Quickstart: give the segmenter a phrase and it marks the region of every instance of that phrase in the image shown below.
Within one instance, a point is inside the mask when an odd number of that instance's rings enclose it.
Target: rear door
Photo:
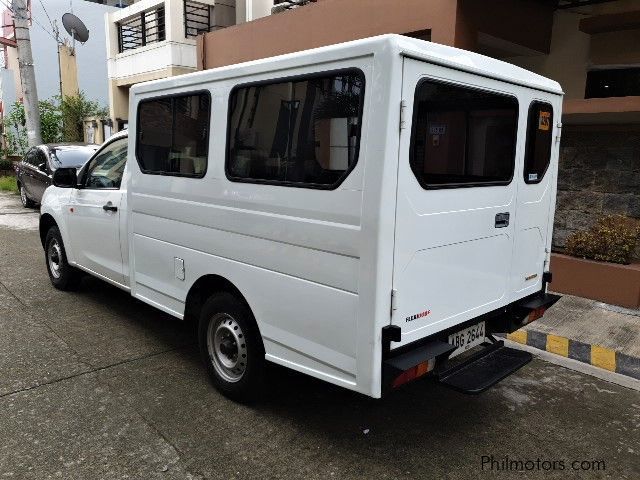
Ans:
[[[392,344],[398,346],[455,325],[507,304],[514,243],[514,218],[517,185],[515,181],[519,103],[509,84],[405,58],[403,82],[404,127],[401,131],[400,140],[393,284],[396,296],[391,322],[402,327],[402,342]]]
[[[521,109],[523,118],[527,118],[525,143],[523,157],[517,170],[515,180],[518,184],[517,205],[515,219],[516,236],[511,281],[511,302],[539,291],[542,287],[542,276],[544,271],[549,269],[548,261],[555,202],[559,144],[559,125],[561,97],[529,90],[523,92]]]

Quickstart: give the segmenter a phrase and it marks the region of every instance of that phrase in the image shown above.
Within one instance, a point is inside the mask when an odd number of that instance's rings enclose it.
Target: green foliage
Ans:
[[[11,160],[7,159],[1,159],[0,157],[0,171],[5,170],[13,170],[13,163]]]
[[[7,176],[3,177],[0,177],[0,191],[7,191],[15,193],[18,193],[17,183],[16,182],[16,178],[12,176]]]
[[[86,117],[95,116],[99,118],[105,118],[109,115],[107,109],[99,106],[98,102],[94,101],[88,100],[83,92],[79,92],[78,96],[65,96],[60,103],[60,110],[62,118],[62,136],[65,141],[83,141],[83,119]]]
[[[600,218],[588,231],[579,231],[572,234],[567,238],[566,251],[569,255],[620,264],[629,264],[633,255],[636,243],[640,235],[640,224],[636,220],[620,215],[611,215]]]
[[[43,143],[53,143],[63,141],[83,141],[83,118],[90,116],[105,118],[109,115],[107,109],[99,106],[98,102],[88,100],[82,91],[76,96],[66,96],[61,102],[60,95],[48,100],[39,101],[39,109],[41,120],[41,130]],[[4,124],[7,146],[6,151],[2,152],[4,156],[9,155],[22,155],[26,152],[28,145],[25,123],[26,121],[23,103],[16,102],[5,117]]]

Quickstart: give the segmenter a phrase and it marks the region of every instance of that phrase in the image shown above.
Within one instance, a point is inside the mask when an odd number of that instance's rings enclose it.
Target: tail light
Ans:
[[[433,369],[435,365],[435,358],[432,358],[417,365],[405,371],[396,377],[392,383],[392,388],[396,388],[415,379],[425,375]]]

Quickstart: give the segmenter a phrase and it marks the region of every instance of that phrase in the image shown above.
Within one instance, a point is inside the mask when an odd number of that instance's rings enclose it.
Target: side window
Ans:
[[[28,164],[37,167],[37,148],[34,147],[27,151],[25,155],[24,161]]]
[[[415,95],[410,152],[410,165],[422,188],[429,189],[498,185],[510,183],[514,172],[518,114],[518,103],[515,97],[429,80],[425,80],[418,84]]]
[[[114,141],[105,147],[92,159],[87,167],[84,179],[84,184],[86,188],[93,189],[116,189],[120,188],[123,174],[127,158],[127,138],[123,138]]]
[[[193,94],[169,96],[141,101],[138,107],[136,155],[139,166],[143,173],[202,178],[207,168],[210,119],[210,95],[207,91]]]
[[[276,81],[272,81],[234,88],[230,96],[226,173],[229,180],[315,188],[336,188],[354,167],[358,157],[364,93],[364,75],[357,69]]]
[[[529,109],[525,157],[524,166],[524,181],[529,184],[538,183],[542,180],[550,163],[552,143],[553,125],[553,110],[551,105],[537,101],[532,103]]]

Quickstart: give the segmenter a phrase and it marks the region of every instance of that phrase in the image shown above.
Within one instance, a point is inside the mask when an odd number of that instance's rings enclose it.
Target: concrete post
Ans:
[[[31,147],[42,143],[40,118],[38,107],[38,98],[29,31],[29,15],[26,0],[12,0],[12,7],[14,19],[15,31],[15,39],[17,44],[18,60],[20,75],[22,84],[23,100],[25,111],[27,135],[28,145]]]

